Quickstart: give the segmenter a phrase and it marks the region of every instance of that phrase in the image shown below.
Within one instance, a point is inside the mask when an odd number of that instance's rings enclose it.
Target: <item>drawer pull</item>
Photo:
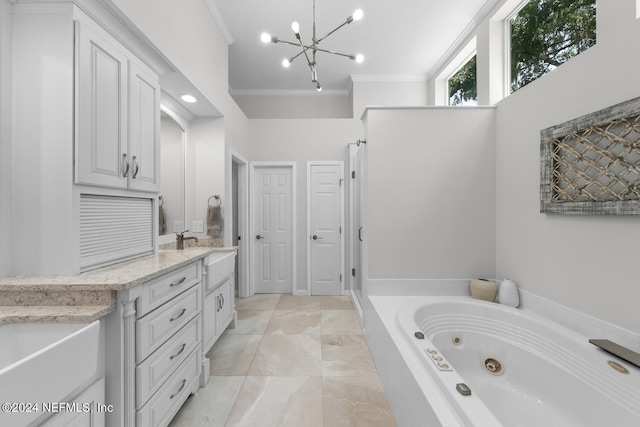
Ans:
[[[172,399],[181,392],[186,384],[187,379],[183,379],[182,384],[178,391],[170,396],[170,399]]]
[[[181,348],[176,354],[171,356],[170,359],[171,360],[172,360],[180,355],[184,350],[186,346],[186,342],[185,344],[184,342]]]
[[[186,313],[187,309],[185,308],[183,308],[182,312],[178,315],[177,316],[170,319],[170,322],[172,322],[180,318]]]
[[[188,277],[184,277],[179,280],[170,284],[170,287],[176,286],[182,284],[187,278]]]

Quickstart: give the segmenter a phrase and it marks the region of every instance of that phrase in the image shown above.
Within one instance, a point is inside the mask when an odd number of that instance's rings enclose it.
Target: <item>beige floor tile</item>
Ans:
[[[274,310],[277,305],[280,298],[280,294],[257,294],[249,298],[242,298],[236,297],[235,302],[236,310]]]
[[[242,310],[238,312],[238,320],[234,329],[227,329],[226,333],[234,335],[240,334],[243,335],[260,335],[264,334],[273,313],[273,310]]]
[[[231,376],[246,375],[253,361],[260,343],[262,339],[263,335],[233,335],[224,333],[212,348],[207,355],[210,360],[210,371],[211,375],[222,375]]]
[[[320,310],[308,310],[304,311],[298,310],[275,310],[267,327],[264,334],[283,334],[287,335],[304,334],[314,334],[319,335],[321,332],[321,314]]]
[[[323,427],[322,390],[322,379],[318,377],[253,377],[249,376],[243,385],[226,426],[232,427],[319,427]]]
[[[320,296],[321,309],[326,310],[336,310],[340,309],[349,310],[353,310],[354,308],[350,296]]]
[[[254,376],[322,376],[321,351],[320,335],[264,335],[247,375]]]
[[[346,426],[391,427],[395,426],[395,422],[387,402],[385,395],[378,377],[323,377],[323,411],[325,427]]]
[[[276,307],[276,310],[321,310],[320,297],[316,296],[296,296],[289,294],[282,294],[280,298]]]
[[[321,335],[323,376],[377,376],[378,374],[368,348],[364,336],[360,335]]]
[[[359,323],[353,310],[321,310],[321,326],[323,335],[361,335],[362,333]]]
[[[170,427],[224,427],[243,384],[245,380],[245,376],[223,376],[217,377],[211,376],[208,385],[200,389],[193,395],[189,397],[169,426]]]

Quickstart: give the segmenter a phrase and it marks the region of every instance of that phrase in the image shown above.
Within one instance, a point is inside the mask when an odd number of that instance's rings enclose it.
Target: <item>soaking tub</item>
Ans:
[[[491,426],[520,427],[561,426],[565,427],[608,426],[640,426],[640,368],[607,353],[590,344],[587,338],[530,312],[465,297],[402,297],[402,303],[396,303],[395,328],[386,327],[400,334],[402,338],[395,338],[400,353],[409,351],[418,364],[408,365],[413,376],[426,383],[413,388],[423,393],[440,426]],[[464,387],[457,384],[465,384],[472,393],[464,396]]]

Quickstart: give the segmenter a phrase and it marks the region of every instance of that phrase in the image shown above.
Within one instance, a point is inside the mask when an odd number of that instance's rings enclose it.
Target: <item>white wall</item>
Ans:
[[[11,122],[12,118],[11,105],[11,58],[12,52],[11,48],[12,38],[11,4],[6,0],[0,0],[0,202],[0,278],[11,274],[12,255],[11,206],[10,202],[11,198],[12,173],[11,158]]]
[[[186,228],[193,230],[191,220],[204,221],[204,233],[198,235],[206,236],[206,216],[208,199],[215,194],[220,195],[223,208],[226,213],[227,199],[225,191],[225,120],[221,118],[196,118],[190,124],[190,132],[187,150],[188,163],[187,170],[188,185],[187,214]],[[213,198],[211,204],[217,203]]]
[[[373,108],[367,110],[366,144],[365,225],[364,239],[368,254],[368,279],[426,279],[486,277],[495,277],[495,147],[494,108],[441,107],[436,108],[402,109]]]
[[[359,119],[364,112],[367,106],[424,106],[428,105],[428,85],[426,79],[426,75],[424,80],[387,82],[367,79],[362,76],[352,76],[353,117]]]
[[[639,261],[640,217],[592,216],[586,217],[539,214],[539,152],[540,130],[629,99],[640,96],[640,54],[638,48],[640,37],[640,23],[634,10],[635,0],[598,3],[598,44],[550,73],[501,101],[497,106],[496,190],[497,256],[497,275],[514,279],[521,288],[569,307],[640,333],[638,306],[640,300]]]
[[[250,120],[249,130],[251,143],[250,156],[249,161],[297,161],[297,175],[296,179],[298,204],[296,208],[297,222],[297,267],[296,290],[307,290],[307,226],[306,222],[307,214],[306,208],[307,194],[307,161],[318,161],[341,160],[345,161],[345,178],[348,173],[348,153],[347,144],[355,141],[361,137],[361,124],[359,120],[345,119],[324,120],[304,119],[297,120]]]
[[[352,118],[351,99],[347,94],[318,93],[314,90],[308,94],[305,92],[300,94],[284,95],[232,95],[249,119],[289,119],[306,118],[323,119]]]

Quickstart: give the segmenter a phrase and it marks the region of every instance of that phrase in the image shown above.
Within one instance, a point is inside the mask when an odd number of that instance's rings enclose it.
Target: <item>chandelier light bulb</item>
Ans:
[[[282,62],[282,64],[284,68],[287,68],[291,65],[291,61],[288,59],[284,59]]]
[[[295,21],[291,24],[291,28],[296,35],[298,35],[300,32],[300,26],[298,22],[296,21]]]
[[[357,54],[355,58],[355,61],[358,63],[362,63],[364,60],[364,56],[361,54]]]
[[[353,13],[352,17],[354,21],[358,21],[358,20],[362,19],[363,15],[363,13],[362,9],[358,9]]]
[[[268,33],[264,32],[261,35],[261,41],[264,43],[269,43],[271,41],[271,37]]]

